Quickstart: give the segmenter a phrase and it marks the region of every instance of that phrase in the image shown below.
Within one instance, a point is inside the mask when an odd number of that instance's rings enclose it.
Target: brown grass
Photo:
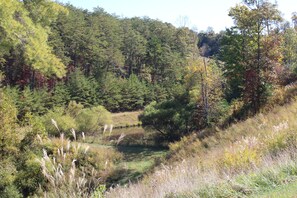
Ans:
[[[139,121],[138,116],[143,112],[141,111],[135,111],[133,112],[129,112],[113,113],[112,116],[112,121],[114,125],[114,127],[122,127],[131,126],[135,126],[139,124]]]

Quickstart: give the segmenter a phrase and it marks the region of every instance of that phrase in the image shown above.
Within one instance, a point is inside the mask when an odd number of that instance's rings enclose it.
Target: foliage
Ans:
[[[260,161],[261,157],[261,155],[259,151],[261,148],[259,143],[258,142],[257,138],[253,137],[254,138],[247,138],[237,142],[224,152],[222,160],[218,163],[222,163],[222,166],[228,168],[232,169],[232,171],[236,171],[242,169],[243,169],[247,170],[249,166],[253,165],[257,165]]]
[[[111,122],[111,114],[102,106],[98,106],[96,107],[95,107],[83,109],[79,112],[75,120],[78,126],[78,130],[81,131],[88,133],[92,133],[92,134],[99,131],[99,129],[103,127],[104,125],[112,123]]]
[[[60,82],[56,84],[54,88],[51,92],[51,96],[50,101],[51,99],[50,103],[52,103],[52,106],[56,106],[56,107],[60,106],[61,107],[65,107],[70,101],[70,93],[69,89],[64,83]]]
[[[190,96],[190,103],[195,104],[196,108],[195,107],[193,119],[195,120],[197,128],[201,129],[218,123],[220,121],[222,121],[222,117],[225,116],[228,110],[228,106],[227,102],[223,99],[223,89],[224,79],[222,75],[222,72],[217,63],[214,60],[202,58],[204,59],[197,59],[189,60],[189,65],[187,68],[185,79],[185,84]]]
[[[228,94],[231,99],[235,98],[242,97],[247,105],[252,109],[254,113],[259,112],[260,108],[265,104],[273,83],[274,75],[272,75],[280,65],[282,59],[281,48],[281,38],[277,32],[276,24],[283,20],[277,7],[278,6],[266,1],[244,1],[244,5],[238,5],[230,9],[229,16],[231,16],[234,21],[236,26],[227,31],[226,36],[223,40],[223,44],[222,59],[225,63],[225,74],[230,90]]]
[[[121,85],[123,81],[123,79],[116,78],[113,74],[109,73],[108,72],[100,86],[100,92],[101,92],[100,96],[100,100],[103,101],[103,104],[108,110],[113,111],[120,109],[120,106],[122,98],[121,89]]]
[[[76,118],[79,113],[84,107],[81,103],[77,103],[74,101],[70,101],[66,109],[65,108],[66,114],[67,114],[74,118]]]
[[[43,121],[43,125],[44,125],[46,130],[49,135],[56,136],[60,134],[61,133],[65,133],[68,137],[71,136],[71,129],[75,129],[77,128],[77,124],[75,119],[68,114],[65,114],[64,108],[60,107],[58,107],[51,110],[41,118]],[[56,122],[59,126],[59,128],[58,128],[52,123],[54,122]]]
[[[75,102],[81,103],[85,106],[87,107],[98,104],[97,95],[97,86],[98,86],[95,80],[91,78],[89,78],[83,75],[83,73],[79,70],[75,70],[70,76],[70,81],[69,79],[68,85],[70,92],[71,99],[77,101]]]
[[[158,131],[160,135],[160,140],[165,141],[171,141],[178,140],[182,136],[191,132],[195,126],[192,119],[193,106],[187,103],[187,99],[186,96],[181,96],[178,98],[174,99],[160,103],[153,102],[146,107],[143,113],[140,117],[140,119],[143,125],[144,126]]]
[[[1,148],[0,157],[2,158],[14,154],[18,151],[17,146],[20,141],[20,134],[18,134],[17,129],[17,110],[12,101],[0,88],[0,150]]]
[[[25,63],[31,66],[35,70],[39,71],[47,75],[56,75],[59,77],[65,76],[65,69],[63,64],[52,52],[52,48],[47,44],[48,36],[48,31],[38,23],[45,22],[43,25],[49,25],[45,23],[50,23],[50,20],[54,20],[54,17],[50,17],[49,14],[54,15],[48,10],[52,10],[55,14],[61,12],[65,12],[65,9],[55,3],[43,1],[43,4],[39,4],[33,8],[33,4],[29,1],[22,2],[14,0],[15,1],[1,1],[1,6],[0,15],[3,20],[1,20],[0,26],[2,30],[1,33],[3,39],[1,39],[1,49],[5,49],[7,54],[9,50],[14,48],[22,51],[22,57]]]
[[[120,107],[124,110],[136,110],[141,109],[144,105],[144,95],[146,91],[146,86],[140,81],[139,80],[136,75],[132,74],[127,80],[122,83],[122,92],[121,90],[122,99],[120,105]]]

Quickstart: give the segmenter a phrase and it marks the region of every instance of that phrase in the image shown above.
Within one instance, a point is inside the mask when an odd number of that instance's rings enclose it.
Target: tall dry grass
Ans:
[[[71,128],[71,133],[73,137],[73,142],[62,133],[60,134],[60,138],[46,138],[42,139],[38,134],[36,138],[43,148],[43,157],[37,160],[41,167],[43,176],[44,176],[47,182],[44,184],[40,184],[40,189],[38,195],[49,198],[64,197],[82,198],[85,197],[103,197],[103,191],[105,191],[101,184],[104,184],[105,179],[113,170],[113,163],[121,158],[121,154],[110,148],[91,148],[88,144],[77,142],[77,135],[75,130]],[[58,124],[53,118],[52,123],[59,132]],[[82,133],[82,138],[84,141],[84,133]]]
[[[243,197],[264,190],[269,187],[283,184],[281,180],[296,179],[297,175],[296,153],[297,137],[297,102],[293,102],[292,104],[282,107],[277,108],[267,114],[260,114],[243,122],[237,123],[227,129],[216,134],[201,141],[192,137],[188,138],[190,143],[184,140],[171,145],[173,160],[177,161],[171,165],[164,165],[151,175],[146,177],[143,181],[125,186],[112,189],[106,194],[106,197],[171,197],[216,197],[219,195],[222,197]],[[194,151],[195,155],[189,152]]]

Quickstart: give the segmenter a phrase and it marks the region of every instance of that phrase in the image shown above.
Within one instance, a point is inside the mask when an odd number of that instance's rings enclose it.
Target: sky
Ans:
[[[228,16],[228,12],[231,7],[242,1],[240,0],[57,0],[60,2],[65,3],[69,3],[77,7],[92,11],[94,7],[100,7],[110,14],[114,14],[120,17],[142,17],[146,16],[152,19],[157,19],[162,21],[171,23],[176,26],[179,26],[185,24],[189,27],[198,31],[205,30],[209,27],[211,27],[217,32],[233,25],[232,19]],[[283,16],[286,20],[290,20],[292,12],[297,12],[297,0],[278,0],[277,2],[280,10],[283,14]],[[275,2],[275,0],[271,0],[270,2]]]

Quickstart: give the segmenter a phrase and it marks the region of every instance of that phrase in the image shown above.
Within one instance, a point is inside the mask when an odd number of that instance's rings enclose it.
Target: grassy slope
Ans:
[[[117,188],[107,194],[107,197],[163,197],[167,196],[172,197],[245,197],[249,195],[253,197],[259,197],[262,193],[264,197],[274,196],[276,187],[282,193],[287,189],[288,194],[296,192],[290,189],[295,185],[297,174],[297,162],[296,147],[292,148],[292,146],[297,145],[297,101],[292,104],[282,107],[276,108],[271,112],[265,115],[260,114],[243,122],[234,125],[225,130],[205,139],[201,142],[194,137],[189,137],[171,146],[172,154],[172,161],[175,165],[168,165],[160,169],[140,183],[131,185],[127,188]],[[277,156],[283,152],[286,158],[279,160],[272,156]],[[239,176],[243,172],[250,176],[246,177]],[[291,182],[283,183],[289,179]],[[292,164],[288,168],[286,164]]]

